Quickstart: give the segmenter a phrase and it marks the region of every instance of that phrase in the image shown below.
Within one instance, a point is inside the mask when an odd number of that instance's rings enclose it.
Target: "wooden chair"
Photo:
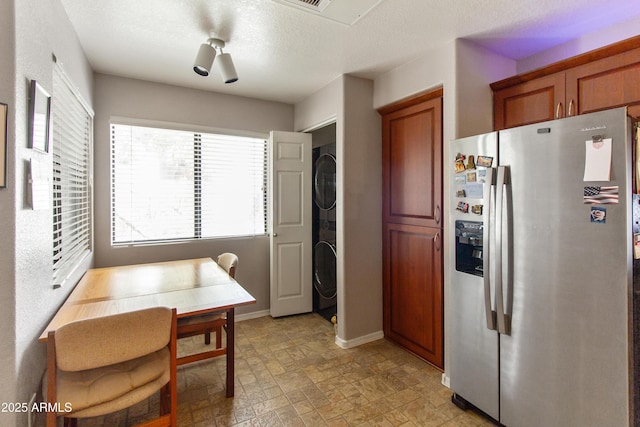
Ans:
[[[58,416],[64,416],[65,425],[77,426],[77,419],[105,415],[131,406],[147,398],[159,390],[161,394],[160,417],[139,425],[176,427],[177,421],[176,340],[177,323],[176,310],[165,307],[156,307],[138,311],[78,321],[67,324],[48,334],[46,386],[48,409],[55,406],[57,410],[47,413],[47,427],[56,427]]]
[[[226,328],[226,313],[209,313],[201,315],[178,319],[178,330],[177,335],[178,339],[198,335],[204,335],[205,344],[209,345],[211,341],[210,333],[215,332],[216,338],[216,345],[214,350],[199,353],[178,358],[177,363],[180,365],[219,356],[227,353],[225,348],[222,347],[222,328]],[[216,262],[221,267],[228,273],[230,277],[235,278],[235,274],[238,261],[237,255],[230,253],[224,253],[219,255]]]

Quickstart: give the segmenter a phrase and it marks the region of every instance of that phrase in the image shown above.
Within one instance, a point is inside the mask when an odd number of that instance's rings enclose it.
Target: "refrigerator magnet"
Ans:
[[[461,201],[457,204],[456,208],[459,212],[460,211],[467,214],[469,207],[468,203],[466,203],[462,201]]]
[[[479,155],[477,161],[477,166],[484,167],[492,167],[493,157]]]
[[[618,204],[619,200],[619,186],[585,186],[584,191],[583,200],[585,204]]]
[[[467,183],[475,183],[477,180],[477,176],[475,171],[473,172],[469,172],[467,175]]]
[[[454,165],[454,169],[455,173],[459,173],[465,171],[466,169],[464,162],[466,158],[466,156],[465,155],[461,153],[457,153],[455,159]]]
[[[466,195],[465,190],[461,188],[458,188],[456,192],[456,197],[460,198],[464,198]]]
[[[594,223],[598,223],[602,224],[606,223],[606,208],[602,207],[592,207],[591,209],[590,218],[590,222]]]
[[[479,204],[481,205],[475,205],[471,206],[471,212],[477,215],[482,215],[483,207],[483,205]]]
[[[467,162],[466,169],[475,169],[476,167],[473,154],[472,156],[471,154],[468,158]]]

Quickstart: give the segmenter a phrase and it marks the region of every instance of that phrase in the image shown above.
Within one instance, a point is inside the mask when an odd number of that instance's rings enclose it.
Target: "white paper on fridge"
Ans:
[[[610,181],[612,147],[612,140],[610,138],[597,141],[589,140],[585,142],[585,158],[584,181]]]

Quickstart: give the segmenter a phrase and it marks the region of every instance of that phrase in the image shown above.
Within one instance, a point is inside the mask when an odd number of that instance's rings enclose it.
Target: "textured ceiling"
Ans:
[[[300,101],[342,74],[371,78],[421,56],[431,48],[458,38],[468,38],[510,58],[520,59],[590,32],[640,15],[638,0],[383,0],[351,26],[270,0],[61,0],[93,68],[97,72],[243,96],[293,103]],[[239,82],[224,85],[214,62],[213,72],[206,78],[193,73],[192,67],[198,47],[211,36],[226,40],[226,51],[232,55],[239,77]]]

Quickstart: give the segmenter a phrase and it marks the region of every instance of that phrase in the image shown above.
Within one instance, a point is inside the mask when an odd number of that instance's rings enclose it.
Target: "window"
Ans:
[[[92,227],[91,150],[93,127],[93,114],[81,98],[62,69],[55,64],[53,79],[52,115],[53,129],[53,251],[53,278],[55,287],[61,286],[65,280],[91,250]]]
[[[266,183],[267,177],[267,142],[263,139],[121,124],[111,124],[111,175],[112,245],[237,236],[253,236],[266,234],[267,207]]]

